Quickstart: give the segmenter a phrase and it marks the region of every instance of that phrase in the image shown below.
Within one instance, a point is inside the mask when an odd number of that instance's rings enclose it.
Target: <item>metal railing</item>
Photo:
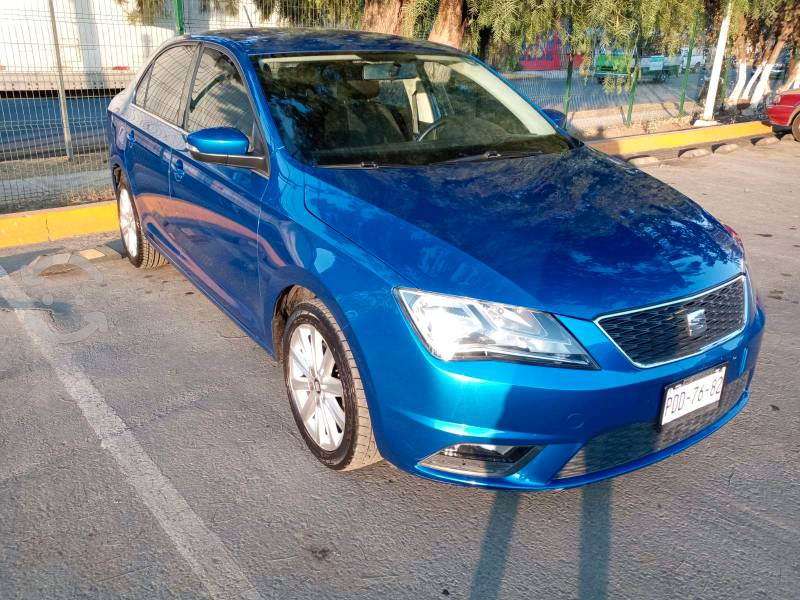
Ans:
[[[132,0],[29,0],[0,3],[0,213],[102,200],[113,198],[107,164],[107,143],[105,137],[106,108],[111,98],[126,85],[158,46],[183,30],[187,33],[262,25],[300,24],[331,27],[350,25],[345,0],[328,2],[324,10],[310,1],[282,2],[282,13],[262,16],[253,0],[165,0],[161,8],[147,13],[136,8],[153,4]]]
[[[0,213],[109,199],[113,198],[107,165],[106,108],[111,98],[124,87],[158,46],[178,33],[255,26],[293,25],[358,28],[359,0],[285,0],[273,3],[273,14],[263,15],[258,8],[272,4],[253,0],[29,0],[0,4]],[[600,78],[596,68],[597,57],[573,57],[574,75],[568,78],[568,56],[553,35],[540,42],[528,45],[506,74],[514,85],[544,108],[564,109],[565,90],[569,90],[569,126],[585,137],[590,137],[650,130],[665,122],[683,119],[696,108],[695,101],[703,87],[704,41],[698,35],[695,58],[687,72],[679,65],[664,71],[663,77],[644,77],[632,94],[619,73]],[[596,66],[581,70],[581,59]],[[139,7],[160,6],[146,13]]]

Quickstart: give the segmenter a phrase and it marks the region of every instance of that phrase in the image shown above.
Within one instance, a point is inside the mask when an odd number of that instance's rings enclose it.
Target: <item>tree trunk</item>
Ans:
[[[708,93],[704,105],[703,120],[708,121],[712,121],[716,102],[719,81],[725,56],[725,52],[730,24],[732,7],[732,0],[729,0],[724,18],[721,25],[716,47],[712,69],[711,76],[709,80]]]
[[[487,27],[482,27],[479,31],[478,56],[482,61],[488,62],[489,58],[489,50],[491,38],[491,29]]]
[[[742,92],[747,81],[747,62],[743,59],[738,59],[737,74],[737,81],[728,99],[728,104],[735,108],[739,105],[740,99],[742,96]]]
[[[750,107],[756,107],[770,88],[770,75],[773,67],[777,61],[785,44],[785,40],[780,37],[777,41],[769,55],[763,69],[758,83],[750,100]]]
[[[408,0],[365,0],[361,21],[361,29],[365,31],[377,32],[398,35],[402,34],[403,18],[404,8]]]
[[[780,92],[787,91],[787,90],[800,88],[800,57],[796,57],[786,80],[779,90]]]
[[[727,101],[728,105],[735,108],[738,106],[744,87],[747,82],[747,69],[748,63],[746,38],[743,32],[744,28],[744,24],[740,22],[739,28],[740,32],[735,41],[733,47],[733,53],[737,61],[737,78],[736,83]],[[741,21],[745,20],[742,17]]]
[[[741,97],[745,100],[750,97],[753,87],[758,80],[763,69],[763,63],[755,69],[748,82],[744,89]]]
[[[457,48],[461,48],[466,30],[467,20],[467,9],[464,0],[441,0],[439,5],[438,12],[433,28],[428,39],[433,42],[444,44]]]

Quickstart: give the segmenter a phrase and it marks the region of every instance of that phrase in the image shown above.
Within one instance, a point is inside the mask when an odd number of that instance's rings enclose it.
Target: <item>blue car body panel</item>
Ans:
[[[669,456],[716,430],[736,414],[746,402],[764,325],[764,313],[750,287],[746,327],[738,335],[697,355],[647,369],[636,368],[592,320],[600,315],[689,296],[734,278],[745,270],[741,248],[718,221],[678,192],[643,173],[581,145],[559,155],[421,167],[366,169],[311,168],[296,161],[285,151],[250,61],[251,55],[350,51],[455,52],[434,44],[374,34],[304,30],[243,30],[179,38],[181,43],[202,43],[225,49],[239,64],[263,129],[269,161],[269,174],[237,167],[207,164],[190,157],[184,130],[157,119],[133,104],[133,84],[109,105],[109,139],[112,170],[128,180],[146,235],[170,261],[264,348],[274,355],[280,340],[273,339],[272,320],[278,300],[287,289],[299,285],[311,290],[331,309],[353,350],[365,387],[376,440],[383,457],[403,469],[440,481],[517,489],[565,488],[629,471]],[[600,369],[581,370],[497,361],[441,361],[427,352],[392,293],[400,285],[551,311],[593,357]],[[690,437],[627,462],[580,477],[558,479],[560,469],[595,436],[634,424],[656,424],[665,386],[719,364],[727,364],[727,385],[743,382],[741,392],[723,415]],[[440,471],[419,464],[423,459],[456,442],[544,446],[539,454],[515,473],[500,477],[477,477]]]
[[[491,300],[584,318],[685,296],[711,287],[742,272],[742,252],[720,224],[685,196],[635,168],[620,165],[615,161],[584,146],[565,153],[506,160],[381,169],[316,169],[322,190],[307,197],[311,212],[397,269],[421,289]]]

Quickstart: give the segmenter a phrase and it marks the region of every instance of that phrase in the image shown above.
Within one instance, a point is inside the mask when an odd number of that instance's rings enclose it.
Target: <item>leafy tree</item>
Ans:
[[[705,0],[709,30],[717,31],[723,14],[729,7],[732,15],[730,37],[732,41],[732,53],[737,61],[737,80],[727,102],[735,107],[758,103],[770,87],[770,74],[774,65],[779,59],[784,49],[795,47],[800,39],[800,4],[795,0]],[[800,64],[794,62],[785,85],[800,84],[797,80]],[[748,66],[754,67],[753,74],[747,82]]]
[[[258,15],[250,15],[256,20],[265,21],[276,15],[285,25],[308,26],[344,25],[354,27],[358,24],[363,0],[254,0]],[[115,0],[120,5],[129,9],[128,16],[131,21],[144,24],[152,24],[169,14],[169,8],[173,6],[175,0]],[[242,5],[241,0],[199,0],[199,10],[204,13],[217,12],[229,15],[238,15]],[[388,4],[392,2],[401,2],[405,0],[367,0],[367,4]]]

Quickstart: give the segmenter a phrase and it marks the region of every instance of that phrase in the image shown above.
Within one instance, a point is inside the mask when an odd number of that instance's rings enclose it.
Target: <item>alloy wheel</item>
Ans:
[[[124,245],[128,255],[134,258],[138,256],[138,236],[135,213],[130,195],[128,191],[125,187],[121,187],[119,194],[119,215],[120,229]]]
[[[310,324],[302,324],[295,329],[290,339],[289,374],[289,383],[292,399],[309,435],[320,448],[326,451],[334,451],[341,445],[344,436],[345,416],[342,383],[333,353],[320,332]]]

